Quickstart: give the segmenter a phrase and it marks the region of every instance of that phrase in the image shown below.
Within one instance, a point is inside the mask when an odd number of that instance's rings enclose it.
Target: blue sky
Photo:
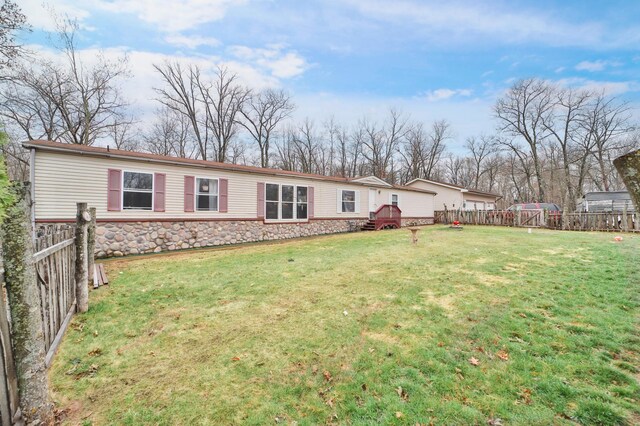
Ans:
[[[149,116],[155,105],[153,87],[161,84],[150,65],[167,60],[196,63],[208,71],[221,62],[237,72],[245,83],[256,88],[281,87],[292,93],[297,106],[296,118],[309,117],[320,123],[330,115],[347,124],[365,116],[381,118],[389,107],[397,107],[417,120],[429,121],[444,118],[452,122],[459,145],[467,136],[492,131],[491,105],[515,79],[536,76],[566,85],[606,91],[640,106],[640,1],[630,0],[587,1],[583,0],[494,1],[344,0],[306,1],[222,0],[54,0],[45,6],[77,18],[82,26],[80,45],[89,61],[101,49],[107,55],[128,56],[133,78],[122,86],[141,116]],[[46,32],[52,29],[52,21],[41,0],[20,0],[20,4],[34,29],[26,40],[36,51],[55,56],[47,46]]]

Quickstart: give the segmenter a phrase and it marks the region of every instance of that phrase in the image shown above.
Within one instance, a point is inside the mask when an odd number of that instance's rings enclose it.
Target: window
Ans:
[[[307,202],[308,204],[307,192],[308,194],[308,187],[297,187],[297,205],[296,214],[298,219],[307,219],[308,211]]]
[[[342,190],[342,212],[355,212],[356,196],[356,192],[352,190]]]
[[[266,219],[279,219],[279,185],[275,184],[266,184]]]
[[[125,171],[123,174],[123,209],[128,210],[152,210],[153,200],[153,174],[149,173],[131,172]]]
[[[218,211],[218,179],[201,178],[197,178],[196,185],[196,210],[201,211]]]
[[[394,206],[398,206],[398,194],[392,194],[391,197],[391,204]]]
[[[282,197],[282,210],[281,219],[294,219],[294,186],[288,185],[281,185]]]
[[[307,201],[307,187],[302,186],[271,184],[266,183],[266,189],[265,200],[266,206],[265,213],[265,218],[269,220],[276,220],[280,219],[284,220],[303,219],[307,219],[308,215]]]

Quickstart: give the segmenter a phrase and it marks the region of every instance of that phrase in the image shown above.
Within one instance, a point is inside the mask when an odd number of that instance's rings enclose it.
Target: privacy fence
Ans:
[[[551,211],[540,209],[514,211],[506,210],[479,210],[467,211],[457,210],[435,211],[435,223],[450,224],[456,221],[463,225],[485,225],[519,227],[535,227],[562,230],[586,231],[625,232],[640,232],[640,218],[636,212],[630,214],[626,211],[589,213],[585,212],[574,213]]]
[[[0,282],[2,286],[0,305],[0,371],[0,425],[22,424],[39,421],[47,425],[53,418],[48,396],[46,369],[50,366],[58,346],[71,319],[77,308],[77,294],[82,294],[83,286],[88,292],[87,263],[94,253],[89,253],[86,237],[90,220],[84,220],[90,215],[85,204],[79,205],[79,216],[84,215],[77,225],[52,225],[32,231],[28,195],[24,203],[24,215],[9,214],[2,225],[2,238],[0,242]],[[34,397],[39,389],[41,398]]]

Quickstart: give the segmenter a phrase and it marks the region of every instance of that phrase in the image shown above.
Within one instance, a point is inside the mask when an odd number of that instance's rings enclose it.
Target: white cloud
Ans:
[[[235,57],[241,60],[256,64],[269,71],[271,75],[277,78],[286,79],[301,75],[309,66],[304,58],[294,51],[284,51],[285,45],[276,44],[269,45],[265,48],[253,48],[245,46],[233,46],[229,48],[229,52]]]
[[[574,68],[578,71],[598,72],[603,70],[608,67],[616,67],[624,65],[620,62],[614,61],[598,60],[594,61],[583,61],[577,64]]]
[[[90,16],[90,11],[86,8],[78,6],[78,3],[82,4],[82,2],[77,2],[62,0],[57,0],[54,4],[41,0],[20,0],[18,3],[22,11],[27,18],[27,22],[36,30],[55,31],[56,27],[55,21],[52,15],[54,12],[57,16],[64,17],[68,17],[72,19],[77,19],[80,24]],[[87,29],[84,25],[83,29]]]
[[[247,0],[114,0],[110,1],[104,0],[95,0],[96,7],[115,13],[128,13],[136,15],[139,20],[155,26],[159,32],[176,33],[196,27],[203,24],[221,20],[226,14],[227,10],[234,6],[245,4]]]
[[[392,8],[387,0],[343,0],[359,11],[366,18],[386,23],[391,22],[403,28],[411,27],[414,34],[426,35],[430,38],[439,40],[446,43],[476,41],[488,38],[504,43],[540,42],[555,46],[589,46],[609,44],[633,44],[633,40],[623,34],[607,30],[601,23],[595,22],[572,23],[561,19],[550,12],[541,12],[535,9],[518,8],[508,9],[509,2],[467,2],[461,1],[443,2],[419,0],[404,0],[394,1]],[[633,38],[637,41],[637,34]]]
[[[573,78],[569,78],[557,80],[556,83],[568,87],[573,87],[595,92],[596,93],[600,93],[602,92],[608,95],[619,95],[631,92],[640,92],[640,82],[636,81],[598,81],[575,77]]]
[[[455,96],[466,97],[471,97],[472,91],[468,89],[454,89],[442,88],[436,90],[427,92],[426,97],[427,101],[432,102],[436,102],[449,99]]]
[[[214,38],[210,37],[205,37],[197,35],[189,35],[189,36],[181,34],[169,34],[163,40],[170,44],[179,47],[185,47],[192,50],[196,49],[201,46],[215,47],[221,45],[220,41]]]

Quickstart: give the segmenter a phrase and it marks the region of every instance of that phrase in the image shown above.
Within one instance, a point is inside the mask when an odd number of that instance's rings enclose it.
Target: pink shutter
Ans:
[[[307,193],[308,199],[308,218],[314,218],[314,187],[308,187],[308,195]]]
[[[219,181],[219,212],[224,213],[228,212],[228,179],[224,179],[220,178]]]
[[[122,171],[115,169],[108,169],[108,196],[107,211],[121,211],[122,187]]]
[[[195,176],[184,176],[184,212],[194,212],[194,200],[195,180]]]
[[[154,173],[154,211],[159,212],[164,212],[165,208],[166,174],[160,173]]]
[[[264,219],[265,215],[265,182],[257,182],[257,215],[258,219]]]

